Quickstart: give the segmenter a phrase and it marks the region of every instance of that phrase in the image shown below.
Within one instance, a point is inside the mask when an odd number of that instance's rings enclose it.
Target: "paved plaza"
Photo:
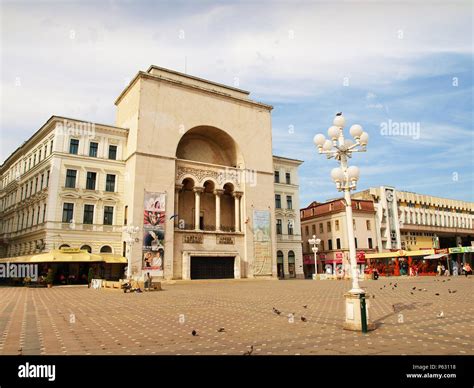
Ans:
[[[344,311],[344,292],[350,288],[350,281],[274,280],[235,280],[172,282],[163,284],[164,290],[144,293],[127,293],[106,289],[96,290],[78,286],[46,288],[0,288],[0,354],[16,355],[91,354],[234,355],[245,354],[253,344],[253,355],[337,355],[354,354],[383,355],[414,355],[418,354],[461,355],[474,354],[474,278],[448,278],[420,277],[408,279],[390,278],[362,282],[363,286],[374,298],[370,299],[370,318],[378,324],[378,329],[367,334],[342,330]],[[280,315],[272,311],[273,307],[280,311]],[[294,321],[287,316],[294,313]]]

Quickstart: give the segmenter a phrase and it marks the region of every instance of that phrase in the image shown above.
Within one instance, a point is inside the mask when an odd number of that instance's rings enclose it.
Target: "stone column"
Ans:
[[[235,213],[234,217],[235,225],[235,232],[240,232],[240,198],[242,194],[242,192],[235,192],[233,193],[234,199],[234,209]]]
[[[195,187],[193,190],[195,194],[195,230],[198,231],[200,230],[200,196],[204,189],[203,187]]]
[[[175,227],[179,227],[179,194],[183,187],[183,185],[181,184],[175,184],[175,198],[174,215],[176,216],[174,219],[174,223]]]
[[[223,195],[224,190],[220,189],[215,189],[217,190],[214,190],[215,198],[215,202],[216,222],[216,231],[220,231],[221,223],[221,211],[220,200],[222,193]]]

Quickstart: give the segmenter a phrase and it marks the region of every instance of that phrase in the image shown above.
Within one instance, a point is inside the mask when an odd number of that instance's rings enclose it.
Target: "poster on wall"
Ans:
[[[253,215],[253,225],[254,247],[254,275],[272,275],[272,254],[271,231],[271,215],[269,211],[263,210],[264,211],[254,210]]]
[[[142,270],[146,271],[150,271],[151,275],[163,276],[164,260],[164,254],[165,226],[166,214],[165,210],[166,202],[166,193],[145,192],[144,201],[143,234],[142,259]]]

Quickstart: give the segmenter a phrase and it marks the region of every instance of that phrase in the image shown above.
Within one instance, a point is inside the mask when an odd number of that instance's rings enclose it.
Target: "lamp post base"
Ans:
[[[368,310],[369,304],[366,300],[369,296],[368,294],[365,294],[364,290],[359,290],[363,292],[356,293],[352,293],[352,289],[350,292],[344,294],[346,310],[345,322],[342,327],[346,330],[367,332],[375,329],[376,325],[370,322]]]

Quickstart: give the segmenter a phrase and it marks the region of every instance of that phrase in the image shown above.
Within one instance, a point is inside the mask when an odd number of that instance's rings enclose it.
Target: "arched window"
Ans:
[[[59,249],[68,248],[69,248],[71,247],[67,244],[61,244],[63,245],[59,246]]]
[[[92,248],[88,245],[84,245],[79,249],[84,250],[85,250],[89,253],[93,252],[92,251]]]
[[[100,252],[101,253],[112,253],[112,248],[110,247],[111,246],[105,245],[101,247]]]
[[[279,278],[284,278],[284,256],[282,251],[277,251],[277,274]]]
[[[295,264],[295,255],[293,251],[289,251],[288,254],[288,265],[289,273],[290,277],[296,277]]]

